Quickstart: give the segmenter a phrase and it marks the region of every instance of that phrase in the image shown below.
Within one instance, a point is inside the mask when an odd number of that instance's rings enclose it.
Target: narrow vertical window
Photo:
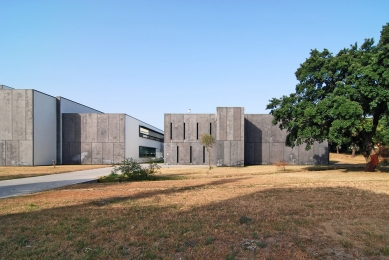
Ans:
[[[212,123],[210,123],[210,135],[212,135]]]
[[[177,157],[176,155],[177,159],[177,163],[179,163],[179,146],[177,146]]]
[[[205,163],[205,146],[203,146],[203,163]]]
[[[198,122],[197,124],[196,135],[198,141]]]
[[[172,141],[172,123],[170,123],[170,138]]]
[[[185,141],[185,122],[183,125],[183,138]]]
[[[192,163],[192,146],[190,146],[190,163]]]

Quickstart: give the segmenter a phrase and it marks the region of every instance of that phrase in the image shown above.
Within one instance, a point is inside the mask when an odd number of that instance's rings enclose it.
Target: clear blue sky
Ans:
[[[289,0],[265,1],[203,1],[195,0],[159,1],[57,0],[40,1],[0,0],[0,84],[21,89],[35,89],[54,96],[61,96],[108,113],[125,113],[163,129],[163,113],[186,113],[189,107],[193,113],[215,113],[217,106],[244,106],[246,113],[268,113],[265,107],[271,98],[293,93],[296,83],[294,72],[309,55],[310,50],[327,48],[334,53],[356,42],[361,44],[365,38],[373,38],[378,42],[381,29],[389,20],[389,0],[353,1],[293,1]]]

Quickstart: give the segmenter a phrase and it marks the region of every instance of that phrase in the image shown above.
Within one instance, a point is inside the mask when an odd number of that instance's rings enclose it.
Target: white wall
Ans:
[[[34,129],[34,165],[51,165],[53,160],[56,160],[56,147],[57,145],[56,140],[57,136],[56,129],[57,131],[56,122],[56,98],[53,97],[34,90],[34,121],[33,125]]]
[[[143,126],[161,133],[163,135],[163,131],[150,125],[145,123],[130,116],[126,115],[125,120],[125,157],[136,159],[140,162],[147,162],[149,158],[139,158],[139,146],[142,146],[156,148],[156,152],[163,152],[163,142],[159,142],[157,141],[139,137],[139,126]]]

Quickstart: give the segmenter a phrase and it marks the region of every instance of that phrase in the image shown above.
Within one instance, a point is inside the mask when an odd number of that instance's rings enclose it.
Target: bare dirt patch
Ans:
[[[96,259],[235,259],[387,259],[389,255],[389,209],[389,174],[384,172],[367,173],[353,169],[328,169],[315,171],[307,166],[287,166],[285,171],[280,171],[274,166],[256,166],[240,168],[214,168],[207,177],[207,166],[203,168],[164,168],[162,175],[166,181],[74,185],[66,188],[20,197],[0,200],[0,240],[1,256],[5,258],[26,258],[39,259],[43,258]]]
[[[0,167],[0,181],[3,180],[15,179],[20,178],[33,177],[52,174],[62,173],[75,171],[79,171],[93,169],[106,167],[110,167],[110,165],[56,165],[55,167],[51,166],[34,166],[32,167],[18,166]]]

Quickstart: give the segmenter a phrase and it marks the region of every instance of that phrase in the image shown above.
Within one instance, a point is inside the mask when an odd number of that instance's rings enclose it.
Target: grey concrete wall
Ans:
[[[3,87],[0,91],[0,165],[6,166],[17,165],[33,165],[33,90],[17,90]]]
[[[278,125],[272,125],[273,115],[249,114],[245,114],[245,165],[262,164],[272,164],[277,161],[284,161],[290,164],[310,165],[311,164],[328,164],[328,159],[329,151],[327,142],[319,143],[315,142],[311,150],[307,151],[305,149],[305,145],[292,148],[285,146],[285,141],[287,133],[288,132],[280,130]]]
[[[105,114],[89,113],[85,114],[73,113],[64,113],[62,116],[62,156],[63,164],[107,164],[118,163],[122,161],[125,155],[125,114]]]
[[[218,107],[217,111],[216,145],[217,149],[216,156],[216,165],[221,166],[244,166],[244,144],[245,137],[244,132],[244,107]]]
[[[209,160],[207,151],[205,151],[205,162],[203,162],[203,145],[200,144],[201,134],[211,134],[216,138],[216,119],[214,114],[164,114],[164,158],[165,162],[173,165],[178,164],[188,165],[189,164],[208,164]],[[211,164],[216,164],[216,146],[210,151],[211,155]],[[190,162],[190,152],[192,146],[192,162]],[[184,137],[184,122],[185,124],[185,140]],[[177,163],[177,146],[178,148],[178,161]]]
[[[65,98],[60,96],[55,98],[57,98],[57,162],[58,164],[62,164],[62,142],[63,144],[62,137],[62,133],[63,129],[62,124],[62,114],[65,113],[92,113],[103,114],[103,112],[97,110]]]

